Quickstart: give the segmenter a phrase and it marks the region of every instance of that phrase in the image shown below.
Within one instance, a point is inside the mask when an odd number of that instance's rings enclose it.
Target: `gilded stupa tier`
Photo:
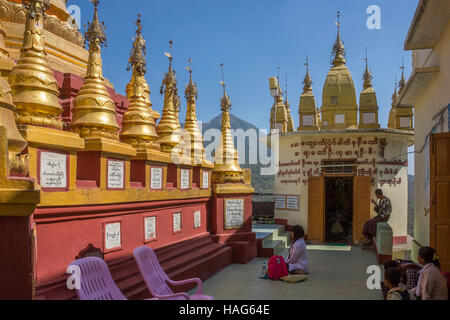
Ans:
[[[104,82],[101,52],[102,45],[106,43],[105,26],[99,22],[98,13],[98,0],[93,0],[95,6],[94,17],[86,33],[86,40],[89,44],[89,58],[87,72],[83,84],[74,101],[73,114],[73,119],[70,127],[83,138],[106,138],[115,140],[119,140],[119,127],[116,120],[116,114],[115,105],[106,88]]]
[[[323,89],[321,114],[322,112],[322,120],[321,127],[324,129],[343,129],[356,128],[358,120],[357,118],[358,108],[354,83],[351,74],[345,64],[345,49],[340,34],[340,23],[338,19],[338,29],[337,38],[333,47],[333,54],[334,58],[331,65],[333,65],[328,74]],[[341,16],[338,12],[338,18]]]
[[[122,124],[123,128],[120,137],[123,142],[130,144],[138,150],[160,150],[160,145],[157,141],[159,137],[156,131],[156,121],[160,116],[158,112],[152,110],[152,104],[150,98],[150,88],[145,78],[147,65],[145,56],[146,52],[146,43],[142,35],[142,27],[140,14],[137,21],[137,28],[136,35],[129,60],[129,69],[132,69],[132,77],[126,89],[127,94],[130,104],[128,109],[123,118]]]
[[[161,120],[160,121],[157,127],[157,132],[160,138],[161,151],[168,153],[171,153],[173,149],[182,142],[181,129],[178,117],[178,109],[180,105],[180,100],[178,95],[177,82],[175,72],[172,68],[172,57],[171,53],[166,53],[169,59],[169,68],[167,73],[165,74],[160,91],[161,95],[164,94],[164,102]],[[172,42],[169,43],[172,47]]]
[[[49,64],[44,44],[43,27],[45,10],[48,9],[48,4],[42,0],[30,0],[26,3],[27,17],[23,43],[19,60],[9,75],[9,81],[12,91],[14,104],[16,105],[18,117],[16,122],[20,125],[32,125],[59,129],[63,129],[63,123],[59,117],[63,111],[58,99],[59,93],[58,85],[52,70],[49,68]]]
[[[185,97],[187,101],[187,106],[185,124],[185,129],[190,136],[190,142],[186,144],[190,150],[190,155],[193,160],[194,164],[202,164],[204,161],[204,152],[203,137],[199,127],[196,112],[196,100],[198,97],[198,93],[196,83],[192,79],[192,69],[191,65],[187,68],[190,75],[190,79],[188,84],[185,90]],[[191,59],[189,59],[190,65],[191,63]]]
[[[221,100],[222,120],[222,126],[221,130],[222,132],[221,139],[215,153],[214,169],[212,175],[212,182],[216,184],[231,183],[244,183],[244,179],[243,172],[239,164],[238,153],[234,146],[234,144],[231,132],[230,112],[231,104],[230,98],[227,96],[224,81],[223,83],[224,93]]]
[[[369,69],[368,64],[367,53],[365,56],[366,65],[363,77],[364,81],[363,85],[363,89],[360,95],[360,106],[359,113],[360,117],[359,122],[359,128],[363,129],[370,128],[380,128],[378,120],[378,106],[376,93],[373,87],[373,76]]]
[[[315,97],[313,93],[312,86],[313,82],[309,72],[309,62],[307,57],[306,64],[306,74],[303,83],[303,91],[300,97],[298,113],[299,113],[299,131],[304,130],[319,130],[320,114],[318,109],[316,106],[316,102]]]

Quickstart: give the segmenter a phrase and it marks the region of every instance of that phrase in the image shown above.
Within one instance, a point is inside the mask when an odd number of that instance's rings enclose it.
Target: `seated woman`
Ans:
[[[420,273],[419,279],[417,287],[412,290],[419,299],[423,300],[448,300],[448,292],[447,283],[439,268],[440,266],[436,251],[430,247],[423,247],[419,250],[418,259],[419,263],[424,266]]]
[[[297,225],[292,228],[291,234],[292,244],[289,253],[289,257],[285,261],[287,265],[289,274],[300,274],[300,275],[309,273],[309,266],[306,251],[306,245],[304,239],[305,234],[304,230],[301,226]]]

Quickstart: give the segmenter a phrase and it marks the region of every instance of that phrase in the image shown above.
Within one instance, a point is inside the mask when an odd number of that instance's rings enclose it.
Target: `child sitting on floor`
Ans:
[[[290,249],[288,258],[285,261],[287,265],[289,274],[293,274],[302,275],[309,273],[309,265],[307,257],[306,249],[306,245],[304,239],[305,234],[304,230],[301,226],[297,225],[292,228],[291,234],[292,244]]]

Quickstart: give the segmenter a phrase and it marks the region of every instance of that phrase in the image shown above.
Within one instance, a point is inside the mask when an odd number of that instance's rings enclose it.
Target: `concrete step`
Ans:
[[[290,242],[290,232],[286,231],[285,226],[281,225],[257,224],[253,226],[253,230],[256,234],[256,237],[258,241],[258,257],[269,257],[280,253],[284,251]]]

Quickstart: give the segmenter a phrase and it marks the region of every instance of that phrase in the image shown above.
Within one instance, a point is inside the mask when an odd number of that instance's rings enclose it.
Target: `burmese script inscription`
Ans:
[[[238,229],[242,227],[244,223],[244,199],[225,199],[225,216],[224,214],[225,224],[224,229]]]
[[[44,188],[56,188],[58,189],[63,188],[67,188],[67,155],[63,154],[47,152],[41,152],[40,173],[40,185]]]
[[[107,187],[110,189],[123,189],[124,187],[124,162],[118,161],[114,161],[110,160],[109,162],[108,160],[108,183]]]

